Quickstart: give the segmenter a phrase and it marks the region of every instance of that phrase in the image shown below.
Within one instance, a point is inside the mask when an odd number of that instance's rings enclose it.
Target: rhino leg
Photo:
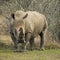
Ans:
[[[18,49],[17,42],[16,41],[12,41],[14,42],[14,47],[17,52]]]
[[[14,47],[16,51],[18,47],[17,45],[17,41],[16,38],[15,38],[13,33],[11,32],[10,32],[12,40],[13,40],[14,44]]]
[[[26,42],[22,44],[22,50],[23,52],[26,51],[26,47],[28,44],[31,37],[31,33],[27,33],[25,37],[25,40]]]
[[[30,46],[30,50],[33,50],[34,48],[34,37],[31,37],[30,42],[29,40]]]
[[[41,38],[40,45],[40,50],[44,50],[44,33],[42,32],[39,34]]]

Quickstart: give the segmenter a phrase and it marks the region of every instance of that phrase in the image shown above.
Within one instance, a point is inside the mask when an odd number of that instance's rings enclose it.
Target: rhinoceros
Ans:
[[[22,44],[22,51],[26,51],[26,46],[28,45],[28,41],[30,44],[30,49],[33,50],[34,43],[34,39],[38,34],[41,38],[40,45],[40,49],[43,50],[44,50],[44,40],[45,34],[47,30],[48,24],[45,16],[42,14],[38,12],[34,11],[28,11],[26,12],[24,11],[19,10],[17,11],[16,12],[11,14],[12,20],[13,18],[13,23],[10,25],[12,26],[11,29],[11,35],[13,42],[14,40],[15,47],[17,50],[17,44],[20,43]]]

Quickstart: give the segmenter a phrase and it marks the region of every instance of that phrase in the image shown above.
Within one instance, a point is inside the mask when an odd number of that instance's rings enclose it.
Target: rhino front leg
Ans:
[[[14,47],[15,51],[18,51],[17,41],[15,40],[13,40],[14,44]]]
[[[14,41],[14,45],[15,51],[18,51],[17,41]]]
[[[31,37],[31,33],[27,33],[25,37],[25,40],[26,42],[22,44],[22,50],[23,52],[26,51],[26,48],[28,44]]]
[[[16,38],[15,38],[13,33],[11,32],[10,32],[12,40],[14,44],[14,48],[17,52],[18,46],[17,47],[17,42]]]

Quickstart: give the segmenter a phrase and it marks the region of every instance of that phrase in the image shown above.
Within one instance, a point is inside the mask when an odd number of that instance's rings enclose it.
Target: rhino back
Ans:
[[[34,11],[35,12],[28,11],[30,12],[26,12],[28,13],[28,17],[25,19],[26,27],[25,25],[26,31],[26,32],[30,32],[34,34],[35,36],[38,32],[39,34],[43,29],[46,22],[45,21],[45,16],[39,13]]]

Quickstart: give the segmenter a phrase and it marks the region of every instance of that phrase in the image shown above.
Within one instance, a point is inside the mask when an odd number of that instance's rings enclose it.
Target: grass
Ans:
[[[60,49],[53,49],[42,51],[35,50],[33,51],[27,51],[23,53],[18,52],[20,53],[16,52],[12,52],[14,51],[6,49],[4,50],[0,49],[0,60],[60,60]]]
[[[52,43],[49,43],[48,46],[45,47],[45,48],[48,48],[45,50],[44,51],[39,51],[39,50],[29,51],[28,49],[26,52],[23,53],[20,53],[20,52],[13,52],[13,45],[11,45],[11,42],[12,42],[11,38],[9,36],[3,36],[3,35],[0,35],[0,60],[60,60],[60,49],[57,48],[56,50],[56,45],[54,44],[52,45]],[[52,47],[53,49],[51,49]],[[3,42],[3,43],[2,43]],[[11,45],[11,46],[10,46]],[[54,48],[55,47],[55,48]]]

